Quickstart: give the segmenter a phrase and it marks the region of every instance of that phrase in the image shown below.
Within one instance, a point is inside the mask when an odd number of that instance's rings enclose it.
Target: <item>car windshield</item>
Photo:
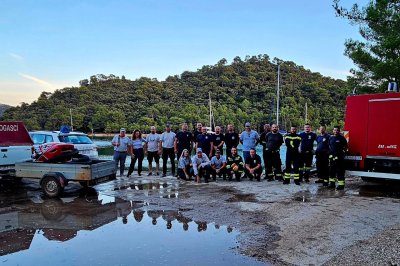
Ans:
[[[87,136],[85,135],[60,135],[59,137],[60,141],[65,143],[80,144],[93,144],[92,140]]]

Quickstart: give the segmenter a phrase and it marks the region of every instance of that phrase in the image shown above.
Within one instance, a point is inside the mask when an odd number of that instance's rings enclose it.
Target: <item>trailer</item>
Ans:
[[[81,163],[45,163],[32,161],[17,163],[15,165],[15,176],[17,179],[28,178],[39,180],[41,188],[46,196],[52,198],[60,195],[69,182],[79,182],[83,187],[91,186],[111,180],[116,179],[116,166],[114,161],[94,160],[89,163],[79,164]]]
[[[15,163],[30,160],[32,154],[33,142],[29,135],[27,130],[23,122],[17,121],[0,121],[0,179],[12,175],[15,169]]]
[[[395,179],[400,180],[400,138],[398,135],[400,131],[400,100],[400,93],[390,92],[388,93],[348,96],[346,100],[345,131],[345,136],[348,141],[348,154],[345,159],[347,174],[361,177],[365,180],[376,179]]]

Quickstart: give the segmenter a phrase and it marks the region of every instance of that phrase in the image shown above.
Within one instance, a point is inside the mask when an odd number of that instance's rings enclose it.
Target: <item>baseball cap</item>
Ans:
[[[245,125],[245,127],[250,127],[252,125],[248,122],[246,122]]]
[[[166,126],[168,128],[172,127],[171,126],[170,123],[167,123]]]
[[[197,148],[196,152],[197,150],[197,153],[202,152],[202,149],[201,148]]]
[[[125,128],[121,128],[120,131],[121,132],[126,132],[126,129]]]
[[[222,152],[218,149],[216,149],[216,153],[220,153]]]

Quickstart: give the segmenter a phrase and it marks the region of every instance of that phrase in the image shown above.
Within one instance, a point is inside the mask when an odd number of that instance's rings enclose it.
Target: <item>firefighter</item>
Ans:
[[[303,132],[299,134],[302,140],[301,143],[300,148],[301,152],[300,161],[300,168],[299,166],[300,174],[300,181],[302,181],[304,176],[304,178],[305,182],[309,182],[310,173],[313,159],[313,154],[314,152],[313,147],[315,139],[316,141],[317,135],[313,132],[311,130],[311,125],[309,124],[305,124],[304,126],[304,130]]]
[[[285,136],[285,143],[287,148],[286,157],[286,166],[283,184],[290,184],[291,173],[292,174],[293,174],[295,184],[300,186],[299,173],[299,147],[302,139],[301,138],[297,133],[297,128],[296,126],[292,126],[290,130],[290,133]]]
[[[230,181],[232,180],[232,176],[235,176],[235,180],[239,182],[244,169],[244,166],[243,161],[241,156],[237,154],[237,150],[236,147],[232,147],[231,150],[231,155],[227,158],[227,162],[226,169],[228,176],[228,180]]]
[[[333,130],[333,135],[329,139],[329,157],[330,165],[329,188],[335,188],[336,177],[338,181],[336,189],[339,190],[344,190],[345,181],[344,172],[345,174],[344,161],[344,156],[347,149],[347,142],[343,135],[340,134],[340,126],[335,126]]]
[[[318,180],[314,183],[323,183],[323,186],[328,186],[329,170],[329,135],[326,131],[326,127],[324,126],[320,126],[320,135],[318,135],[316,141],[317,141],[316,156],[316,164]]]
[[[279,133],[278,126],[274,123],[271,127],[271,132],[267,133],[265,139],[266,143],[266,147],[265,149],[266,153],[265,162],[265,170],[267,181],[273,181],[274,177],[273,168],[275,169],[275,180],[282,180],[282,175],[280,153],[280,148],[283,143],[283,136]]]

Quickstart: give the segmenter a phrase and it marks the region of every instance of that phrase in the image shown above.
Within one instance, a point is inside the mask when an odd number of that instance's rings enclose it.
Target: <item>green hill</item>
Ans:
[[[164,81],[143,77],[133,81],[112,75],[96,75],[80,82],[80,86],[61,89],[51,93],[43,92],[38,99],[31,104],[26,104],[8,109],[3,116],[3,120],[23,120],[30,129],[57,129],[63,124],[69,124],[69,113],[71,108],[75,129],[87,132],[93,130],[97,132],[115,132],[121,127],[127,127],[129,131],[138,128],[146,131],[150,125],[157,125],[161,130],[166,122],[171,122],[177,129],[182,121],[187,121],[193,124],[198,121],[208,122],[208,95],[211,91],[216,125],[223,125],[233,123],[241,129],[247,120],[258,126],[266,122],[275,122],[276,112],[277,59],[271,60],[267,55],[248,56],[243,60],[236,56],[230,65],[225,58],[214,65],[206,65],[194,72],[186,71],[180,75],[170,76]],[[345,81],[333,79],[311,71],[290,61],[281,61],[281,127],[286,128],[293,124],[302,125],[304,121],[304,108],[307,101],[309,122],[316,126],[322,123],[330,125],[342,124],[346,96],[348,92]]]
[[[3,104],[0,103],[0,118],[1,118],[4,112],[11,107],[11,106]]]

